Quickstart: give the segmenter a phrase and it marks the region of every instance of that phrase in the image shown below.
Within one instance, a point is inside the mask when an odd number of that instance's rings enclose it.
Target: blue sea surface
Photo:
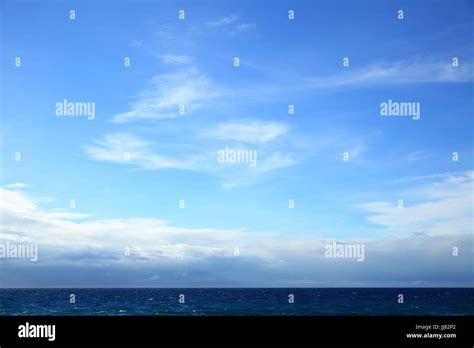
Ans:
[[[286,315],[320,316],[337,315],[474,315],[474,288],[296,288],[182,288],[178,289],[156,288],[108,288],[88,289],[0,289],[0,315],[92,315],[96,316],[109,315],[117,316],[128,315],[139,315],[180,316],[227,315],[231,316]],[[398,303],[398,294],[404,294],[404,303]],[[70,294],[75,294],[76,303],[70,303]],[[185,303],[179,303],[179,294],[184,294]],[[289,294],[294,294],[294,303],[289,303]]]

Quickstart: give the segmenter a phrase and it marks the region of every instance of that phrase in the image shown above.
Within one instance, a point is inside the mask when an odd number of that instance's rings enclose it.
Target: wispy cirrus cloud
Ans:
[[[239,16],[234,14],[231,15],[223,17],[215,20],[209,21],[205,24],[208,26],[213,27],[222,27],[227,26],[233,24],[239,20]]]
[[[196,156],[190,156],[182,159],[178,159],[174,156],[168,156],[159,154],[153,150],[153,143],[142,139],[129,133],[114,133],[105,135],[102,139],[96,140],[91,144],[85,145],[83,147],[91,159],[99,161],[118,163],[129,165],[138,168],[146,170],[175,169],[191,169],[195,168],[197,161]]]
[[[279,99],[283,95],[295,95],[321,89],[360,88],[381,85],[410,84],[419,83],[460,83],[474,81],[474,71],[472,63],[464,62],[457,67],[452,67],[449,61],[442,61],[430,58],[400,61],[393,63],[372,64],[360,69],[350,67],[337,75],[296,79],[291,89],[287,88],[285,83],[268,85],[264,84],[257,84],[246,86],[236,86],[232,87],[216,83],[216,81],[202,73],[195,67],[186,67],[176,72],[153,77],[149,85],[136,96],[137,101],[131,104],[129,111],[116,114],[112,117],[112,121],[118,123],[124,123],[136,121],[171,119],[191,114],[217,98],[225,95],[229,96],[224,103],[231,105],[243,100],[253,102],[270,101]],[[163,61],[172,64],[186,64],[190,62],[188,56],[178,56],[168,55],[162,57]],[[181,113],[180,107],[184,108]]]
[[[277,171],[295,165],[297,162],[291,153],[281,151],[272,147],[266,148],[266,143],[280,135],[279,131],[271,130],[261,139],[252,132],[242,134],[238,137],[227,138],[223,132],[220,141],[235,141],[243,143],[251,143],[256,146],[255,150],[259,152],[258,164],[255,168],[251,168],[247,165],[236,166],[228,165],[222,165],[217,162],[217,155],[216,151],[230,144],[221,143],[217,146],[214,142],[185,147],[185,151],[169,151],[165,154],[159,152],[156,148],[156,144],[129,133],[112,133],[83,146],[89,158],[95,161],[107,162],[119,164],[142,170],[163,170],[167,169],[199,171],[218,178],[222,182],[222,186],[227,189],[254,184],[272,172]],[[245,129],[244,124],[239,124],[241,128]],[[242,145],[242,149],[248,148]]]
[[[256,29],[256,24],[254,23],[244,23],[236,26],[236,30],[239,32],[244,32],[254,30]]]
[[[222,88],[218,88],[212,80],[205,75],[201,73],[194,67],[190,67],[174,73],[159,75],[152,78],[150,85],[139,93],[137,97],[138,100],[132,104],[129,111],[117,114],[113,116],[112,121],[118,123],[123,123],[141,120],[159,120],[176,118],[191,114],[196,110],[202,107],[207,103],[214,99],[222,93]]]
[[[141,170],[162,170],[167,169],[192,171],[205,173],[218,179],[224,188],[229,189],[256,184],[270,175],[303,163],[310,158],[318,158],[322,161],[342,160],[343,151],[349,152],[350,162],[357,165],[364,162],[364,154],[367,149],[367,145],[364,139],[359,138],[352,133],[329,130],[323,131],[310,137],[305,137],[298,133],[292,134],[292,128],[287,123],[273,120],[244,119],[218,123],[217,125],[189,131],[181,139],[178,146],[172,144],[152,141],[130,133],[109,133],[82,146],[91,160],[120,164]],[[219,151],[223,151],[227,148],[234,150],[256,151],[255,165],[218,163]]]
[[[432,58],[425,59],[405,60],[392,63],[373,64],[363,68],[347,68],[343,73],[333,76],[309,78],[307,88],[314,88],[360,87],[375,85],[390,84],[427,83],[456,83],[469,82],[474,80],[474,72],[472,63],[468,62],[463,63],[457,67],[453,67],[450,61],[442,61]]]
[[[201,136],[213,138],[220,140],[230,140],[254,144],[263,144],[277,139],[286,134],[290,128],[287,124],[281,122],[273,121],[248,120],[246,121],[231,122],[221,123],[211,129],[204,131]]]
[[[405,156],[405,158],[406,160],[411,162],[415,161],[419,161],[424,160],[430,157],[430,154],[425,151],[414,151]]]
[[[316,91],[325,90],[333,92],[343,91],[348,88],[363,88],[394,85],[452,83],[465,83],[474,81],[474,64],[468,61],[463,62],[457,67],[453,67],[450,59],[442,60],[437,57],[428,56],[423,58],[407,59],[402,61],[373,63],[360,67],[341,68],[341,72],[328,75],[314,76],[310,73],[293,78],[291,86],[286,83],[286,77],[279,77],[277,72],[285,70],[281,67],[269,69],[263,68],[266,74],[270,76],[275,76],[275,83],[269,84],[253,84],[239,90],[239,94],[247,100],[258,100],[262,102],[274,101],[284,97],[291,96],[295,98],[302,95],[309,95]]]
[[[411,178],[407,181],[398,181],[400,183],[423,180],[422,185],[400,192],[399,197],[404,200],[404,205],[401,209],[396,202],[381,201],[365,203],[358,207],[368,213],[367,222],[383,227],[387,233],[395,233],[399,235],[418,233],[432,236],[441,235],[456,235],[472,233],[474,217],[472,208],[473,202],[474,178],[474,171],[451,173],[424,176],[416,179]]]
[[[233,15],[225,16],[216,20],[208,21],[206,24],[209,28],[220,29],[225,31],[230,34],[237,34],[252,31],[256,29],[256,23],[244,23],[240,22],[240,17],[235,14],[231,14]]]
[[[301,162],[301,158],[297,159],[296,153],[300,154],[302,150],[293,144],[286,137],[291,130],[290,126],[283,122],[271,120],[262,121],[254,119],[245,119],[247,120],[231,121],[220,123],[213,127],[201,131],[199,137],[207,139],[218,143],[220,147],[229,146],[235,148],[241,148],[245,149],[250,148],[256,151],[258,155],[258,163],[255,167],[243,166],[220,166],[218,171],[213,173],[220,177],[224,188],[229,189],[245,186],[250,186],[266,178],[271,174],[294,166]]]
[[[218,174],[221,178],[223,188],[228,189],[233,189],[241,187],[246,187],[254,185],[264,180],[269,178],[270,175],[280,171],[294,166],[300,163],[301,159],[298,160],[292,153],[278,151],[262,151],[258,152],[260,157],[259,158],[257,167],[252,168],[243,166],[235,168],[229,168],[221,170]]]
[[[161,58],[162,62],[166,64],[170,64],[179,65],[188,64],[192,63],[193,59],[189,56],[184,55],[180,55],[166,54],[167,55],[162,55]]]
[[[402,177],[394,180],[388,181],[391,183],[403,183],[410,182],[423,181],[427,181],[437,179],[447,179],[456,175],[458,173],[456,172],[446,172],[442,173],[430,174],[424,175],[412,176],[408,176]]]
[[[17,190],[25,189],[29,187],[30,186],[26,184],[21,182],[19,182],[17,183],[5,185],[6,188],[11,189],[19,189]]]

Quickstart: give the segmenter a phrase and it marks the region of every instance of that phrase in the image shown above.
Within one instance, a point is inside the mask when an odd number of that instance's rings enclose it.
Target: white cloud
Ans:
[[[239,23],[239,16],[235,15],[231,15],[220,18],[216,20],[207,22],[206,25],[211,28],[219,29],[224,31],[231,35],[236,34],[252,31],[256,29],[256,23]]]
[[[239,20],[239,16],[235,15],[229,15],[231,16],[227,16],[220,18],[219,19],[207,22],[206,24],[211,27],[224,27],[232,24]]]
[[[24,183],[19,182],[17,183],[5,185],[5,188],[12,189],[19,189],[17,190],[25,189],[29,187],[30,186]]]
[[[404,158],[408,161],[419,161],[427,159],[430,156],[424,151],[417,151],[410,153]]]
[[[128,133],[106,134],[102,139],[96,140],[91,144],[82,146],[92,160],[122,164],[143,170],[156,170],[171,169],[200,171],[216,177],[221,181],[224,188],[233,188],[241,186],[247,186],[256,182],[265,177],[272,172],[280,170],[293,165],[297,163],[291,154],[271,149],[258,149],[258,162],[257,167],[224,165],[217,163],[217,156],[215,151],[209,151],[209,145],[199,147],[193,145],[193,153],[184,153],[180,152],[173,157],[157,153],[152,142],[147,141]],[[271,132],[264,132],[261,138],[253,134],[242,134],[245,136],[232,140],[259,142],[260,146],[275,139],[276,134],[285,134],[270,127]]]
[[[129,247],[132,254],[156,261],[165,259],[192,260],[218,255],[225,256],[232,256],[234,246],[243,244],[243,240],[246,236],[252,239],[252,235],[243,230],[218,230],[210,228],[183,228],[171,226],[167,221],[154,218],[104,219],[93,219],[91,214],[72,213],[67,211],[47,211],[36,205],[26,193],[0,188],[0,210],[2,218],[1,231],[6,233],[2,237],[7,239],[38,244],[43,248],[52,248],[64,253],[68,250],[82,250],[86,251],[90,248],[103,249],[104,253],[113,252],[118,256],[123,256],[124,248]]]
[[[458,67],[452,67],[450,61],[442,61],[431,59],[425,59],[423,60],[401,61],[389,64],[376,64],[368,66],[362,69],[353,68],[347,69],[345,73],[327,77],[318,77],[310,79],[309,88],[331,88],[355,86],[366,86],[384,84],[428,83],[456,83],[473,81],[474,77],[474,72],[472,64],[467,62],[462,64]]]
[[[38,204],[42,204],[33,196],[31,196],[22,191],[16,191],[0,188],[0,210],[2,213],[2,224],[5,229],[14,231],[17,230],[13,225],[9,225],[18,221],[17,218],[21,219],[26,225],[31,222],[35,222],[39,225],[50,224],[56,224],[59,220],[63,220],[66,223],[70,223],[69,220],[77,220],[91,217],[94,215],[82,213],[76,213],[65,211],[47,211],[42,209]],[[36,233],[41,234],[46,232],[39,229]]]
[[[442,179],[447,178],[453,175],[456,175],[456,172],[447,172],[445,173],[441,173],[424,175],[414,176],[408,176],[389,181],[389,182],[394,183],[399,183],[410,182],[427,180],[432,179]]]
[[[285,123],[276,121],[261,121],[248,119],[243,121],[232,121],[220,123],[211,128],[203,129],[179,138],[179,146],[163,143],[157,143],[146,140],[129,133],[112,133],[83,146],[84,150],[92,160],[116,163],[144,170],[161,170],[166,169],[189,170],[204,173],[217,178],[225,189],[231,189],[243,186],[249,186],[269,177],[272,173],[280,171],[303,162],[306,158],[317,157],[321,160],[334,161],[334,156],[342,156],[343,151],[350,151],[351,163],[357,164],[364,161],[361,155],[366,149],[365,142],[349,133],[336,133],[329,131],[313,134],[309,139],[297,134],[288,137],[291,127]],[[234,149],[244,149],[256,151],[255,161],[256,165],[219,163],[217,152],[227,147]],[[128,153],[129,159],[125,160]]]
[[[358,206],[370,214],[366,219],[373,224],[383,226],[388,232],[398,234],[423,233],[427,235],[435,235],[466,234],[472,233],[472,228],[474,219],[473,212],[473,199],[474,177],[472,171],[441,176],[431,176],[434,180],[420,187],[414,188],[405,192],[400,192],[400,199],[404,199],[404,208],[397,207],[397,201],[393,202],[382,201],[366,203]]]
[[[127,133],[106,134],[102,140],[96,140],[93,144],[83,146],[91,159],[98,161],[112,162],[130,165],[146,170],[173,169],[193,169],[199,159],[195,156],[182,159],[174,158],[156,153],[152,148],[153,143],[149,142]]]
[[[276,121],[261,121],[250,119],[239,121],[231,121],[218,124],[214,127],[201,132],[200,136],[206,138],[221,141],[220,145],[224,146],[222,142],[227,146],[241,148],[248,148],[250,145],[252,149],[256,151],[258,159],[256,166],[233,166],[219,165],[213,170],[213,174],[218,176],[221,180],[225,189],[232,189],[237,187],[248,186],[256,183],[267,177],[272,173],[298,164],[291,152],[294,147],[290,142],[286,141],[285,136],[290,130],[290,126],[284,123]]]
[[[236,30],[239,32],[244,32],[254,30],[256,29],[256,24],[254,23],[244,23],[236,26]]]
[[[36,203],[41,204],[49,204],[55,201],[55,198],[50,196],[38,196],[33,198]]]
[[[203,133],[202,136],[211,137],[220,140],[231,140],[248,143],[257,144],[263,144],[274,140],[286,134],[289,130],[289,126],[283,123],[274,121],[263,121],[251,120],[246,122],[230,122],[218,124],[216,127]]]
[[[167,54],[161,56],[162,62],[166,64],[173,64],[177,65],[188,64],[192,63],[192,58],[188,56],[182,55],[177,55]]]
[[[457,259],[449,256],[453,245],[467,247],[472,239],[471,234],[449,235],[445,229],[437,238],[424,235],[399,236],[395,233],[387,237],[361,238],[326,238],[316,233],[309,235],[290,236],[239,229],[187,228],[172,226],[169,221],[153,218],[98,219],[88,214],[72,213],[65,211],[49,212],[35,204],[25,192],[0,188],[0,215],[2,219],[0,226],[2,241],[37,244],[39,248],[38,264],[8,262],[3,269],[3,284],[12,284],[19,279],[18,274],[24,274],[25,267],[32,267],[28,274],[60,265],[70,272],[75,269],[91,276],[83,279],[88,284],[104,286],[104,274],[96,271],[103,270],[114,270],[119,273],[126,272],[127,276],[116,282],[122,285],[134,284],[143,285],[140,279],[148,279],[154,275],[159,284],[176,285],[175,278],[169,276],[169,270],[186,277],[189,286],[192,281],[207,279],[209,285],[217,285],[229,278],[227,265],[232,265],[232,281],[255,286],[285,286],[305,284],[315,286],[343,286],[361,284],[368,286],[413,285],[420,281],[430,284],[453,284],[449,278],[440,277],[439,270],[456,268],[461,277],[457,277],[458,284],[465,285],[470,282],[468,278],[472,249],[464,249]],[[344,243],[363,243],[365,247],[365,262],[358,263],[350,259],[329,259],[324,257],[325,245],[333,242]],[[52,276],[46,283],[52,286],[65,285]],[[151,273],[137,274],[132,271],[144,267],[149,267]],[[32,280],[25,275],[24,284],[35,286],[38,279]],[[240,257],[232,254],[236,245],[240,250]],[[127,247],[131,256],[124,255]],[[388,272],[391,279],[383,279]],[[451,228],[451,223],[440,227]],[[421,264],[415,269],[409,265]],[[156,276],[157,271],[163,275]]]
[[[245,167],[238,168],[231,171],[228,169],[222,177],[223,183],[223,187],[227,189],[232,189],[237,187],[248,186],[268,178],[271,173],[296,165],[299,162],[290,154],[276,151],[261,157],[257,166],[253,168]]]
[[[136,102],[131,107],[129,111],[113,116],[112,121],[119,123],[123,123],[138,120],[157,120],[181,117],[192,113],[221,94],[221,93],[212,80],[202,74],[195,68],[189,68],[175,73],[156,76],[152,79],[151,85],[140,93]],[[179,112],[182,104],[184,107],[184,114]]]

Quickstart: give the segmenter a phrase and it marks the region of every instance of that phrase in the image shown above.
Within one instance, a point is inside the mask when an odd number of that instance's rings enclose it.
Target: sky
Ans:
[[[0,188],[0,244],[38,246],[38,260],[0,257],[0,287],[402,287],[473,286],[473,184],[474,180],[473,113],[474,4],[469,1],[117,1],[4,1],[0,2],[1,31]],[[331,244],[364,245],[364,260],[326,257],[325,248]],[[389,102],[418,104],[420,115],[382,116],[380,104]],[[57,110],[62,101],[94,104],[94,114],[60,115]],[[255,163],[222,163],[218,154],[227,149],[256,154]]]

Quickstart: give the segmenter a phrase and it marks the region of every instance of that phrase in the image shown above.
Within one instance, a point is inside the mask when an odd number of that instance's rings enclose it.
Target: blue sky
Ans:
[[[473,180],[473,4],[468,1],[275,1],[251,1],[111,2],[3,1],[1,5],[2,33],[1,138],[2,240],[39,245],[40,261],[1,259],[4,286],[472,286]],[[365,244],[365,261],[326,259],[323,246],[333,242]],[[420,119],[380,116],[380,104],[389,100],[420,103]],[[95,103],[95,118],[56,116],[55,104],[64,100]],[[217,152],[224,148],[257,150],[258,165],[217,163]],[[295,20],[288,20],[288,10],[295,10]],[[461,248],[458,256],[451,255],[453,246]],[[185,20],[178,19],[179,9],[185,10]],[[124,57],[130,57],[131,67],[124,67]],[[287,114],[289,104],[295,106],[295,114]],[[404,11],[403,21],[396,18],[400,8]],[[343,67],[342,58],[349,57],[349,67]],[[74,21],[69,18],[71,8],[77,12]],[[131,255],[124,258],[123,249],[131,248]],[[15,57],[21,57],[21,67],[15,67]],[[397,208],[398,199],[404,200],[404,209]],[[452,67],[453,56],[458,58],[459,66]],[[235,56],[240,59],[240,67],[233,66]],[[186,202],[183,210],[177,205],[182,198]],[[15,161],[15,152],[21,152],[21,161]],[[349,152],[349,161],[343,161],[343,152]],[[69,208],[69,200],[75,200],[76,208]],[[453,162],[453,152],[458,152],[459,160]],[[295,208],[287,207],[290,199],[294,200]]]

